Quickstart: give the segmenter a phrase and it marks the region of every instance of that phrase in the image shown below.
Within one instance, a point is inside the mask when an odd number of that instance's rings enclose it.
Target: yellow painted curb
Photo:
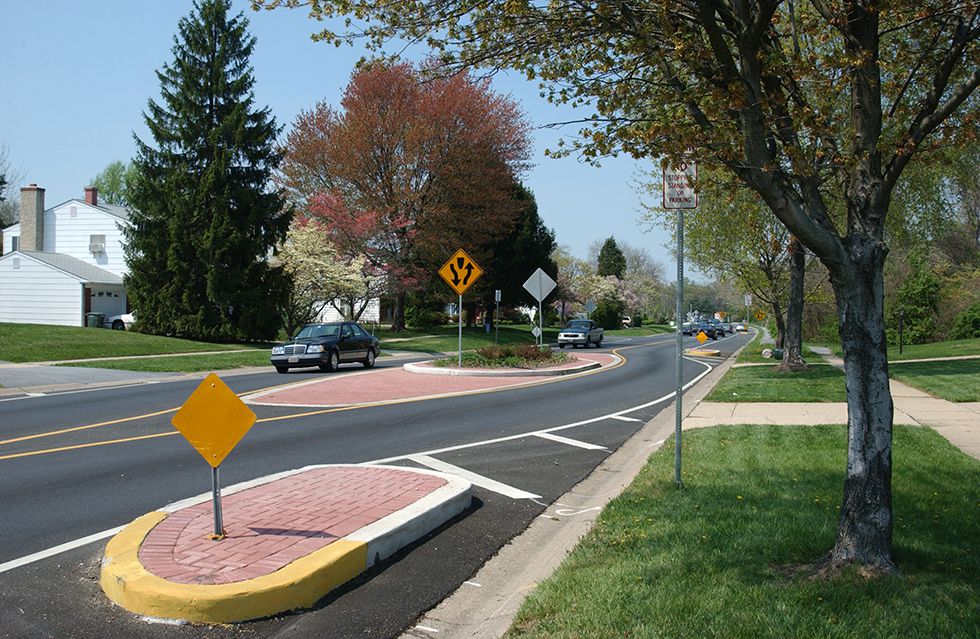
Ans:
[[[720,356],[721,352],[717,349],[689,349],[684,352],[689,355],[700,356]]]
[[[138,559],[139,547],[151,529],[167,517],[167,513],[156,511],[137,518],[111,539],[106,548],[101,568],[100,585],[110,600],[135,613],[148,616],[208,623],[224,623],[259,618],[294,609],[310,607],[328,592],[363,572],[367,565],[367,543],[340,539],[268,575],[235,583],[214,585],[180,584],[155,576],[145,569]]]

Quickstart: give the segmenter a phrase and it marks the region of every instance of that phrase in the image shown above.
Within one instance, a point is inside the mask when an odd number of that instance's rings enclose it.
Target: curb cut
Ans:
[[[569,368],[521,369],[467,369],[444,367],[436,367],[429,365],[431,361],[403,364],[402,369],[412,373],[421,374],[451,376],[496,377],[511,377],[558,376],[574,374],[602,367],[601,362],[589,361]]]
[[[384,468],[439,477],[447,483],[410,504],[268,574],[230,583],[206,585],[171,581],[150,572],[139,560],[140,546],[153,529],[180,508],[169,507],[143,515],[126,526],[106,546],[100,572],[100,585],[109,599],[131,612],[155,618],[175,619],[201,623],[229,623],[264,617],[300,608],[309,608],[329,592],[465,511],[471,504],[471,483],[458,477],[429,470],[398,466],[370,465],[321,465],[305,467],[296,472],[278,473],[269,481],[248,482],[248,487],[236,491],[236,487],[229,487],[233,494],[308,470],[336,468]]]

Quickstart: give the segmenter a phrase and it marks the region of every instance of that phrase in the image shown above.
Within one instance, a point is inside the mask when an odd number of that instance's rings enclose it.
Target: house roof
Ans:
[[[56,205],[46,208],[45,212],[51,211],[70,203],[74,203],[90,207],[101,212],[108,214],[123,221],[129,221],[130,211],[124,207],[108,204],[91,205],[81,199],[73,198]],[[17,222],[0,230],[5,232],[14,229],[19,230],[20,223]]]
[[[5,255],[1,259],[5,259],[19,254],[27,256],[77,278],[86,283],[123,285],[123,277],[68,255],[57,253],[25,251],[16,251]]]

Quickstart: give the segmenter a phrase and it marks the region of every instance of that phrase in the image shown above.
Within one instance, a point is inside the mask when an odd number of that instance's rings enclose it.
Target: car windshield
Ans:
[[[585,320],[579,320],[577,321],[570,321],[566,327],[568,329],[575,329],[588,330],[590,326],[589,322]]]
[[[332,337],[336,337],[340,335],[341,324],[337,323],[307,325],[296,335],[296,339],[307,338]]]

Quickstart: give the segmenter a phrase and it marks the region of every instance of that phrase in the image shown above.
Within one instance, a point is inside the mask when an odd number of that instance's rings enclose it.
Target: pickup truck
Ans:
[[[558,335],[558,340],[559,348],[563,348],[570,344],[575,346],[582,345],[586,348],[593,344],[597,347],[601,346],[603,338],[603,328],[593,321],[580,319],[576,319],[568,322],[565,328],[561,329]]]

